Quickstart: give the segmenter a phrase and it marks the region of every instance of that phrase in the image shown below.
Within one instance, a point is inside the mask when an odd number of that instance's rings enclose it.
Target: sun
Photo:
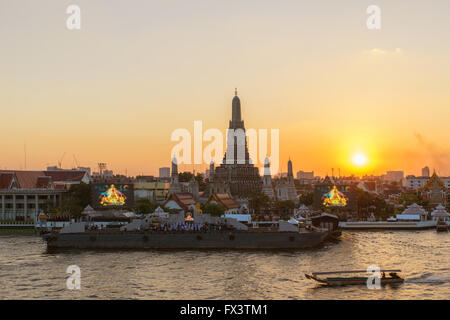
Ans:
[[[353,156],[352,161],[356,166],[362,166],[366,165],[367,161],[367,157],[363,154],[362,153],[358,153]]]

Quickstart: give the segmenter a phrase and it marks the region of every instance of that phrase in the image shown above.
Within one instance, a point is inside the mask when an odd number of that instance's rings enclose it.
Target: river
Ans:
[[[73,251],[47,252],[45,242],[35,235],[0,234],[0,299],[296,299],[450,299],[450,233],[438,233],[431,231],[377,231],[371,232],[359,231],[343,232],[340,242],[324,244],[321,248],[303,251],[234,251],[230,250],[184,251]],[[366,286],[324,287],[304,278],[304,273],[315,271],[358,269],[366,270],[369,265],[378,265],[383,268],[403,269],[402,275],[407,279],[404,284],[369,290]],[[81,271],[81,290],[66,289],[67,270],[68,265],[78,265]]]

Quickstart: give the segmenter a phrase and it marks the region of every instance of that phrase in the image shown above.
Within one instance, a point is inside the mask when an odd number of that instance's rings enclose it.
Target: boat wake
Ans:
[[[426,273],[422,275],[419,275],[421,276],[406,279],[405,282],[409,283],[424,284],[430,283],[435,284],[441,284],[450,283],[450,274],[440,274]]]

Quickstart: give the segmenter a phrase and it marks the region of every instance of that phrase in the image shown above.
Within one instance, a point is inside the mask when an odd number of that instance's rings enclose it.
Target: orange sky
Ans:
[[[63,167],[75,166],[74,154],[80,165],[95,168],[98,162],[105,162],[118,173],[139,174],[157,174],[157,168],[170,165],[170,151],[176,143],[170,141],[171,132],[179,127],[193,130],[193,120],[202,120],[204,129],[217,128],[225,133],[231,114],[231,100],[236,86],[241,97],[243,118],[247,128],[280,129],[280,170],[285,171],[288,158],[293,160],[294,170],[314,171],[319,175],[331,174],[331,168],[340,168],[343,174],[381,174],[388,170],[403,170],[407,173],[420,174],[420,169],[426,165],[444,175],[450,175],[450,130],[448,125],[450,98],[450,23],[446,15],[450,8],[448,1],[435,1],[431,7],[426,1],[410,1],[406,4],[378,1],[382,11],[382,29],[374,32],[366,28],[366,3],[348,0],[343,4],[324,0],[304,5],[296,1],[230,1],[219,3],[208,1],[136,1],[132,7],[120,1],[78,1],[82,14],[82,28],[78,31],[68,31],[65,26],[67,2],[45,0],[41,1],[0,2],[0,36],[2,43],[0,58],[0,100],[1,168],[24,168],[24,143],[27,151],[27,169],[43,169],[47,165],[55,165],[64,153]],[[350,161],[355,152],[366,153],[369,163],[359,170]],[[191,165],[180,169],[191,170]]]

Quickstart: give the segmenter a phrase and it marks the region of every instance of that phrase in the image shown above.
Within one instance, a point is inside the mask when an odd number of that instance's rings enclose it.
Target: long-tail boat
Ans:
[[[319,276],[325,275],[338,274],[346,274],[355,273],[353,274],[361,273],[359,274],[366,273],[367,275],[367,270],[355,270],[353,271],[343,271],[321,272],[313,272],[311,275],[305,274],[306,278],[309,279],[314,280],[324,285],[334,286],[353,285],[366,285],[369,278],[368,276],[342,277],[328,277],[324,278]],[[381,275],[380,278],[380,284],[382,285],[398,283],[403,283],[405,280],[396,274],[402,270],[380,270]],[[389,272],[388,276],[385,275],[386,272]]]

